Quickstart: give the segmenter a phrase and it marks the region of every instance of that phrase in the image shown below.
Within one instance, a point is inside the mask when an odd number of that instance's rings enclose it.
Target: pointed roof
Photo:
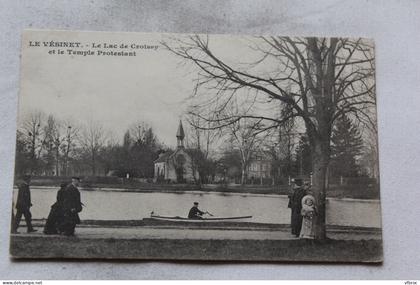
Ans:
[[[184,139],[185,135],[184,130],[182,125],[182,121],[180,120],[178,129],[176,135],[176,137],[182,140]]]
[[[165,152],[160,154],[158,158],[153,162],[155,163],[162,162],[166,162],[174,152],[170,150],[169,150]]]

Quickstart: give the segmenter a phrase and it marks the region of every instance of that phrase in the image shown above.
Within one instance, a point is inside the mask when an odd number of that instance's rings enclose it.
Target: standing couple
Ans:
[[[293,193],[289,197],[289,203],[288,207],[291,208],[291,228],[292,234],[298,237],[305,239],[314,239],[315,235],[314,228],[314,220],[316,217],[317,213],[315,205],[315,199],[310,189],[310,185],[306,182],[304,186],[302,179],[295,179]]]
[[[79,191],[77,187],[78,187],[80,180],[78,177],[72,177],[72,181],[70,184],[64,183],[60,184],[60,189],[57,193],[57,200],[52,206],[44,228],[44,234],[62,234],[68,236],[74,235],[76,224],[80,224],[80,219],[78,213],[82,211],[82,205]]]

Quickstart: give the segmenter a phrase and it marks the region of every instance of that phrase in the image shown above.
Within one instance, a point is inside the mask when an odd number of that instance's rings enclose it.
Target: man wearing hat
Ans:
[[[206,213],[198,209],[198,202],[194,202],[194,204],[192,208],[190,210],[188,216],[188,218],[193,219],[202,219],[202,215]]]
[[[29,185],[31,178],[29,175],[24,175],[22,181],[18,186],[18,194],[15,208],[17,209],[13,225],[12,226],[12,233],[18,233],[17,230],[19,226],[22,216],[22,214],[25,218],[28,233],[34,232],[38,231],[33,228],[31,221],[32,216],[30,210],[31,205],[32,207],[30,189]]]
[[[59,227],[59,232],[65,235],[70,236],[74,235],[76,224],[80,224],[80,219],[78,213],[82,211],[82,205],[79,191],[77,187],[78,187],[80,181],[80,177],[72,177],[72,182],[67,186],[63,192],[61,197],[62,201],[63,220]]]
[[[288,207],[291,208],[291,233],[297,237],[299,237],[302,225],[302,220],[303,218],[301,214],[302,204],[302,198],[306,195],[306,191],[304,187],[303,186],[303,180],[301,179],[295,179],[294,181],[293,192],[290,198]]]

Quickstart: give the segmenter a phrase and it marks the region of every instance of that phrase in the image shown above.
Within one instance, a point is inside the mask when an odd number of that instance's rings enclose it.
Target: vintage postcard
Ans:
[[[14,193],[9,254],[15,258],[79,258],[244,261],[381,262],[383,258],[379,182],[376,107],[374,41],[363,38],[335,38],[185,34],[157,34],[27,30],[22,35],[21,75],[17,129]]]

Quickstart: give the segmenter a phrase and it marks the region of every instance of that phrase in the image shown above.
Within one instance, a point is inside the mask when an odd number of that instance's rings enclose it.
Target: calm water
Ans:
[[[250,222],[273,223],[290,223],[290,210],[287,206],[288,200],[287,196],[250,194],[194,193],[187,192],[177,193],[144,193],[97,191],[81,191],[82,202],[86,205],[80,215],[81,219],[108,220],[133,220],[148,217],[153,210],[158,215],[179,216],[186,216],[194,201],[199,201],[201,210],[207,210],[216,217],[252,215]],[[373,227],[381,227],[380,203],[376,200],[328,199],[327,204],[327,224],[334,225]],[[38,188],[32,187],[31,190],[33,206],[31,210],[34,219],[47,218],[51,206],[56,200],[57,189],[51,188]]]

